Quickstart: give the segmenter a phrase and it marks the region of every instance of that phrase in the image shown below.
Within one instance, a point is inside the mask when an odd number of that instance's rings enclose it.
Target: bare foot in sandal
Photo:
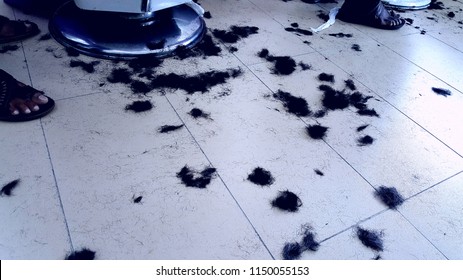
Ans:
[[[36,119],[46,115],[53,110],[55,103],[52,99],[44,95],[43,92],[39,91],[16,80],[11,75],[0,69],[0,120],[14,122],[26,121]]]

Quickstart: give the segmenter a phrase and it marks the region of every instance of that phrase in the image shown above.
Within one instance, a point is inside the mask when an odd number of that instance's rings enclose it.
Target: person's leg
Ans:
[[[49,113],[54,108],[54,101],[50,98],[44,95],[43,92],[37,90],[18,81],[5,71],[0,69],[0,120],[5,121],[25,121],[39,118]]]
[[[382,29],[388,29],[392,30],[401,28],[405,24],[405,20],[398,15],[386,9],[380,0],[345,0],[339,11],[337,18],[346,22],[360,24]]]

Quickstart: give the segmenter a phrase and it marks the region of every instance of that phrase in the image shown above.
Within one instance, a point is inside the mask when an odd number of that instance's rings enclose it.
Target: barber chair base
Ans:
[[[400,9],[405,10],[417,10],[424,9],[430,6],[431,0],[384,0],[382,1],[387,7]]]
[[[83,10],[78,8],[72,0],[60,7],[49,22],[49,29],[52,36],[63,45],[74,49],[84,54],[95,57],[109,59],[120,59],[127,60],[145,56],[165,57],[173,54],[177,47],[191,48],[201,40],[206,31],[205,19],[189,6],[185,4],[146,14],[131,14]]]

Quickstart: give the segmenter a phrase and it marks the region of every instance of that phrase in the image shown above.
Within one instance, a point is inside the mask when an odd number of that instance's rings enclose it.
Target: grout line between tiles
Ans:
[[[228,186],[220,175],[217,171],[217,175],[236,204],[252,228],[264,247],[267,251],[272,259],[275,260],[275,258],[269,249],[261,236],[248,216],[229,188]],[[194,136],[171,102],[167,96],[168,95],[164,95],[164,96],[169,104],[176,114],[190,135],[193,139],[199,149],[211,166],[214,166],[209,158],[206,154],[203,149]]]

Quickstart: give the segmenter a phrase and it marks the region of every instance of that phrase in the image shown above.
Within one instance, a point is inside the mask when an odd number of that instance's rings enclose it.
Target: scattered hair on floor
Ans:
[[[309,30],[298,28],[292,27],[288,27],[284,29],[289,32],[296,33],[298,35],[304,35],[309,36],[313,35],[313,32]]]
[[[314,171],[317,175],[322,176],[324,176],[324,174],[321,170],[317,169],[314,169]]]
[[[97,61],[93,61],[89,63],[79,60],[71,60],[70,63],[70,67],[75,68],[75,67],[79,67],[81,68],[88,73],[93,73],[95,72],[95,68],[93,68],[101,62]]]
[[[381,254],[380,256],[379,254],[375,256],[372,260],[381,260],[382,259]]]
[[[432,87],[432,89],[436,94],[444,96],[444,97],[451,96],[452,93],[451,92],[449,89],[438,88],[436,87]]]
[[[136,94],[145,94],[151,91],[152,89],[149,84],[139,80],[135,80],[130,83],[130,87],[133,93]]]
[[[334,83],[335,82],[334,75],[325,73],[321,73],[318,75],[318,79],[321,81],[332,83]]]
[[[233,46],[229,47],[228,50],[232,53],[234,53],[238,51],[238,48],[237,48]]]
[[[212,16],[210,12],[211,11],[207,11],[203,14],[204,18],[208,19],[212,18]]]
[[[367,128],[369,125],[361,125],[363,126],[359,126],[357,129],[357,132],[360,132]]]
[[[184,127],[183,123],[182,125],[164,125],[160,127],[159,132],[162,133],[167,133],[178,130]]]
[[[276,56],[270,55],[269,50],[264,48],[260,51],[259,51],[257,55],[262,58],[266,59],[268,62],[272,62],[273,64],[272,73],[278,75],[288,75],[292,74],[295,70],[296,68],[296,64],[295,60],[288,56]]]
[[[216,172],[216,169],[211,167],[205,168],[203,171],[199,172],[196,171],[191,169],[186,165],[181,169],[181,171],[177,173],[177,177],[180,178],[183,184],[188,187],[198,188],[203,189],[201,188],[206,188],[210,183],[212,179]]]
[[[400,194],[395,187],[391,187],[381,186],[375,191],[375,196],[379,198],[381,201],[391,209],[395,209],[402,204],[403,204],[404,200],[404,199]]]
[[[412,25],[414,22],[414,20],[410,18],[404,18],[404,19],[408,25]]]
[[[0,196],[6,195],[4,196],[10,196],[12,191],[17,187],[20,182],[20,179],[16,179],[3,186],[1,190],[0,191]]]
[[[313,139],[319,140],[324,139],[325,136],[328,129],[329,128],[321,125],[311,125],[305,128],[309,136]]]
[[[312,66],[301,61],[302,62],[299,62],[298,66],[300,66],[303,71],[312,69]]]
[[[346,81],[345,79],[345,84],[346,88],[350,89],[351,91],[355,91],[357,89],[355,84],[353,80],[351,79],[347,79]]]
[[[81,54],[75,49],[70,47],[66,47],[65,50],[68,56],[71,57],[77,57]]]
[[[141,201],[143,197],[144,196],[137,196],[139,197],[134,197],[133,199],[133,203],[141,203]]]
[[[307,45],[311,45],[311,42],[310,42],[306,40],[302,42]]]
[[[361,109],[357,111],[358,114],[364,116],[371,116],[380,117],[378,113],[373,109],[363,108],[365,109]]]
[[[282,102],[287,112],[295,115],[299,117],[303,117],[311,115],[312,112],[310,110],[307,102],[304,98],[300,97],[296,97],[287,92],[281,91],[283,90],[278,90],[277,93],[273,94],[273,97]]]
[[[351,47],[351,49],[356,51],[361,52],[362,51],[360,45],[356,44],[353,44]]]
[[[362,137],[361,137],[357,139],[358,145],[359,146],[365,146],[370,145],[374,142],[374,138],[370,137],[372,136],[367,135]]]
[[[294,193],[288,190],[284,191],[280,191],[279,194],[271,203],[272,206],[280,209],[285,211],[294,212],[298,211],[298,208],[302,206],[302,202],[298,196]]]
[[[444,4],[440,1],[435,0],[431,0],[431,2],[429,6],[426,8],[429,10],[441,10],[445,9]]]
[[[118,83],[129,84],[133,81],[132,77],[132,73],[127,69],[123,68],[114,68],[111,73],[107,78],[107,80],[111,83]]]
[[[159,41],[151,41],[146,43],[146,46],[151,50],[155,50],[164,49],[165,46],[167,42],[166,39],[163,39]]]
[[[189,113],[192,117],[196,119],[199,118],[206,118],[206,119],[210,117],[210,114],[206,113],[200,109],[198,108],[193,108]]]
[[[253,26],[238,26],[234,25],[229,28],[229,30],[222,30],[216,29],[212,30],[212,34],[217,38],[223,42],[226,43],[235,43],[242,39],[242,38],[246,38],[253,34],[257,34],[259,29],[260,28]]]
[[[315,241],[315,235],[312,231],[308,230],[306,230],[303,236],[302,242],[301,243],[302,247],[304,250],[317,251],[320,245],[319,242]]]
[[[322,109],[320,110],[319,110],[312,115],[316,118],[321,118],[325,116],[327,112],[327,111]]]
[[[242,75],[242,71],[241,68],[235,68],[222,71],[215,71],[217,70],[209,71],[204,73],[200,73],[194,76],[180,75],[174,73],[158,75],[152,78],[150,83],[151,89],[162,88],[168,88],[176,90],[181,89],[187,92],[187,94],[194,94],[195,92],[199,92],[203,93],[207,92],[214,86],[226,83],[229,79],[238,77]]]
[[[68,260],[94,260],[95,258],[96,253],[93,251],[87,248],[84,248],[79,251],[75,251],[68,255],[65,259]]]
[[[295,242],[291,243],[286,243],[284,247],[282,252],[282,256],[284,260],[292,260],[299,259],[303,251],[301,246],[299,243]]]
[[[420,34],[423,35],[427,34],[426,33],[426,30],[421,30]]]
[[[369,230],[364,229],[358,226],[357,231],[357,236],[364,246],[365,246],[375,251],[383,251],[384,247],[382,238],[383,234],[382,232],[377,232]]]
[[[3,46],[0,50],[1,55],[2,54],[6,53],[10,51],[15,51],[19,49],[19,46],[17,45],[5,45],[7,46]]]
[[[128,111],[133,111],[137,113],[148,111],[152,109],[153,108],[153,104],[148,100],[144,101],[134,101],[133,103],[126,105],[125,110]]]
[[[215,44],[212,38],[209,34],[206,34],[200,42],[193,48],[189,48],[182,46],[177,47],[174,52],[175,56],[174,58],[181,60],[188,58],[195,57],[201,57],[204,59],[208,57],[215,56],[219,56],[222,50],[219,45]]]
[[[253,170],[251,174],[248,175],[247,179],[253,183],[262,186],[268,186],[274,183],[275,180],[270,171],[266,170],[262,167],[258,167]]]
[[[366,102],[370,99],[374,97],[372,96],[367,96],[357,91],[349,95],[348,96],[350,105],[360,110],[367,109],[367,107]]]
[[[349,96],[340,91],[335,91],[332,87],[328,85],[323,84],[319,86],[319,89],[324,92],[324,94],[322,98],[322,104],[326,109],[333,110],[342,110],[350,106]]]
[[[39,37],[38,41],[43,41],[50,40],[52,37],[50,33],[47,33]]]
[[[299,26],[299,24],[295,22],[293,23],[291,23],[291,27],[298,28]]]
[[[327,21],[329,20],[329,16],[325,11],[319,10],[317,16],[319,18],[326,22]]]
[[[353,34],[349,34],[343,33],[339,32],[341,33],[332,33],[327,35],[338,38],[352,38],[353,36]]]

